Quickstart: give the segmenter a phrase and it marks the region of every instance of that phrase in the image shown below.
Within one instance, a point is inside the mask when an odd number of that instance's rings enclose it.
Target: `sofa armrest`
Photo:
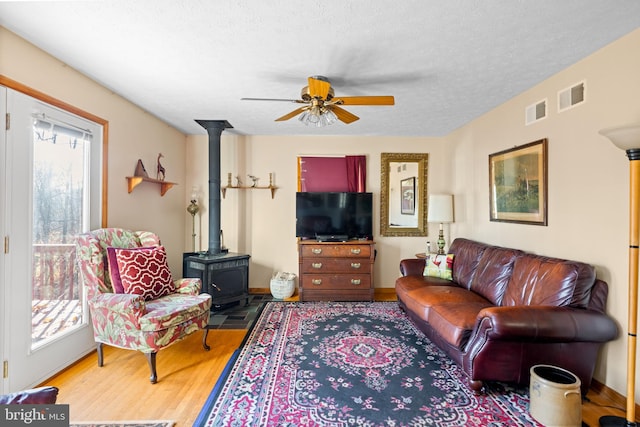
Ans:
[[[481,310],[478,315],[471,342],[478,336],[485,336],[490,340],[519,340],[553,342],[569,342],[573,341],[596,342],[608,342],[618,337],[618,327],[611,317],[605,314],[590,310],[565,307],[539,306],[511,306],[509,307],[491,307]]]
[[[418,275],[422,276],[424,271],[426,260],[418,258],[412,258],[410,259],[405,259],[401,260],[400,265],[400,271],[403,276]]]
[[[56,402],[59,389],[52,386],[46,386],[27,390],[26,390],[4,395],[0,395],[0,404],[53,404]]]
[[[176,288],[176,292],[178,293],[192,295],[199,295],[201,288],[201,279],[197,278],[183,278],[181,279],[174,280],[174,284]]]

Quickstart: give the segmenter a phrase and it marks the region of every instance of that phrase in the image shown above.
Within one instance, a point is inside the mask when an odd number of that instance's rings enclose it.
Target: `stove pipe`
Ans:
[[[221,193],[220,178],[221,174],[220,155],[220,137],[223,130],[227,128],[234,128],[225,120],[194,120],[200,125],[207,130],[209,138],[209,231],[208,254],[215,255],[221,253]]]

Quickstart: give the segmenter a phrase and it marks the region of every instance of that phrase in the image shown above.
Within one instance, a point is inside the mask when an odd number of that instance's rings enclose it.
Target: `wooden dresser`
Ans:
[[[299,259],[299,287],[300,301],[373,301],[374,295],[373,269],[375,254],[373,241],[323,242],[301,240],[298,245]]]

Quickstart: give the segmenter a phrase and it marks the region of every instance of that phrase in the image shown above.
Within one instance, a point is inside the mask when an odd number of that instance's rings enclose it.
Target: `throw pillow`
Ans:
[[[148,248],[135,248],[131,249],[115,248],[113,250],[121,283],[123,289],[123,293],[136,294],[142,295],[147,300],[156,299],[165,295],[175,292],[175,288],[167,262],[166,252],[163,246]]]
[[[423,275],[431,277],[436,277],[448,280],[452,280],[452,268],[453,264],[454,254],[447,254],[445,255],[429,255],[427,258]]]
[[[122,285],[121,279],[116,256],[116,250],[123,249],[121,248],[107,247],[107,252],[106,267],[108,270],[111,281],[112,286],[114,293],[125,293],[124,289]],[[145,251],[153,250],[155,247],[137,247],[135,248],[127,248],[127,250],[134,251]]]

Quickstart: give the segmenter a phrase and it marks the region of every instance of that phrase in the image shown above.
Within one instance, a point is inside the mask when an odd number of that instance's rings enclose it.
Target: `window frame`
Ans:
[[[104,119],[44,93],[23,84],[1,74],[0,75],[0,85],[32,97],[38,100],[93,122],[102,126],[102,165],[101,200],[101,227],[107,227],[108,197],[108,136],[109,122]]]

